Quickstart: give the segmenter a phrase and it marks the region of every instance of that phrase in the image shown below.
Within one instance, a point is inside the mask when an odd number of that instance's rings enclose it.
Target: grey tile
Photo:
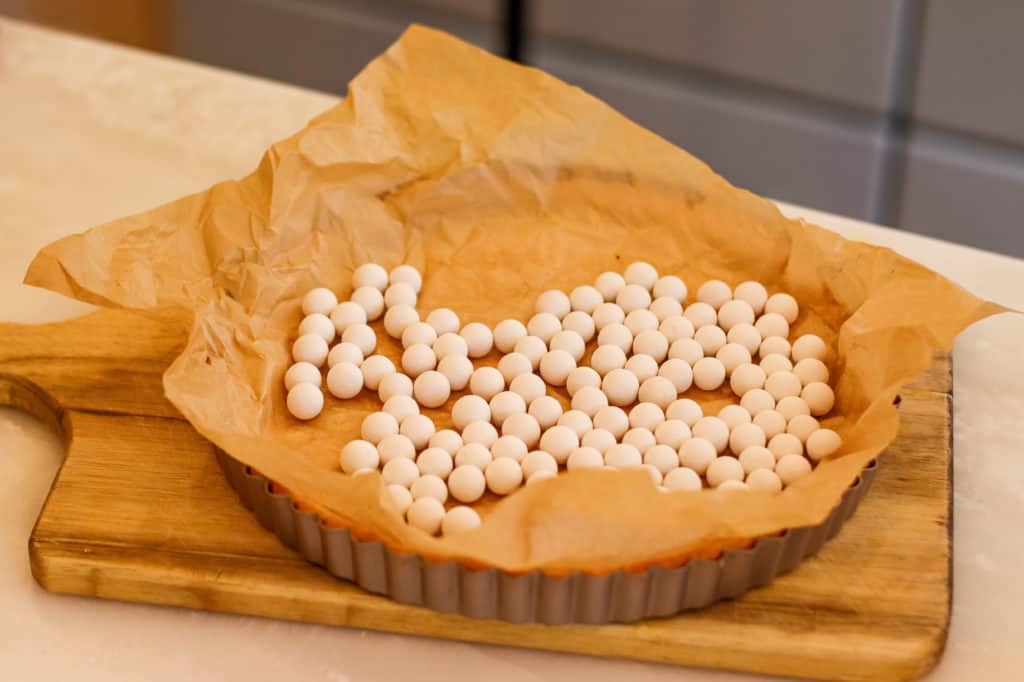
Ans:
[[[344,92],[348,83],[366,64],[385,50],[413,21],[443,29],[494,52],[501,45],[498,26],[406,3],[273,0],[171,0],[171,53],[191,59],[312,88],[339,93]]]
[[[539,66],[603,99],[624,114],[700,158],[731,182],[760,194],[860,218],[874,218],[885,143],[880,121],[866,115],[846,115],[828,108],[821,110],[795,105],[784,97],[757,96],[704,82],[691,82],[681,78],[667,79],[607,64],[583,62],[555,47],[535,44],[530,58]]]
[[[1024,2],[987,0],[933,0],[927,8],[914,109],[916,119],[932,124],[1024,144],[1024,91],[1021,68],[1024,63]]]
[[[1024,194],[1024,154],[1007,151],[996,146],[933,132],[916,131],[909,144],[898,226],[920,233],[1020,257],[1024,256],[1024,212],[1021,207],[1021,198]]]
[[[821,97],[877,112],[889,108],[900,21],[907,4],[904,0],[630,0],[536,0],[530,5],[533,26],[542,34],[642,56]]]

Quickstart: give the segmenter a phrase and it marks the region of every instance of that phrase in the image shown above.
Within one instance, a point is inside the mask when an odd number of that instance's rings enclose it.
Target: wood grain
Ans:
[[[36,326],[0,324],[0,402],[26,410],[65,433],[69,451],[30,539],[31,570],[40,584],[51,591],[516,646],[826,679],[911,679],[931,669],[944,647],[950,608],[950,482],[951,376],[948,356],[939,356],[931,370],[902,394],[900,436],[884,456],[872,490],[839,535],[793,573],[739,599],[673,618],[626,625],[553,627],[470,620],[394,603],[332,578],[283,546],[244,509],[221,475],[211,448],[163,397],[160,374],[183,346],[189,320],[169,314],[104,311],[64,323]]]

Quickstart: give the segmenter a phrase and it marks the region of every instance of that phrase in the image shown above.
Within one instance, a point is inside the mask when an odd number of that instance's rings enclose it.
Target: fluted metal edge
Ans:
[[[640,573],[617,571],[599,577],[578,572],[560,578],[537,571],[516,575],[493,568],[473,569],[454,561],[434,562],[417,555],[393,552],[381,542],[362,542],[352,537],[348,529],[327,527],[315,513],[301,511],[289,496],[272,491],[270,481],[218,449],[215,455],[232,488],[265,528],[309,561],[326,569],[332,576],[353,582],[368,591],[387,596],[398,602],[474,618],[496,619],[512,623],[583,624],[625,623],[655,617],[664,617],[741,596],[748,590],[768,584],[778,576],[794,570],[803,559],[818,552],[854,512],[873,481],[878,465],[874,460],[850,486],[824,522],[818,525],[788,529],[779,535],[760,537],[750,548],[725,550],[717,560],[693,559],[674,569],[654,566]]]

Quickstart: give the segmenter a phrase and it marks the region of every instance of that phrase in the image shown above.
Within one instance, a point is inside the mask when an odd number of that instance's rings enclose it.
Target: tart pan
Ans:
[[[725,550],[716,560],[693,558],[678,568],[651,567],[640,573],[617,571],[602,576],[578,573],[557,577],[534,571],[515,575],[494,568],[472,569],[454,561],[433,562],[416,555],[391,552],[382,542],[362,542],[353,538],[348,529],[327,527],[316,514],[299,510],[289,496],[272,490],[271,482],[217,448],[218,463],[246,507],[253,511],[261,524],[307,560],[326,569],[332,576],[353,582],[367,591],[389,597],[397,602],[475,618],[496,619],[512,623],[542,623],[547,625],[626,623],[654,617],[664,617],[737,597],[751,589],[769,584],[775,577],[794,570],[804,558],[815,554],[855,511],[877,472],[877,461],[873,461],[847,490],[822,524],[788,529],[778,535],[761,537],[749,548]]]

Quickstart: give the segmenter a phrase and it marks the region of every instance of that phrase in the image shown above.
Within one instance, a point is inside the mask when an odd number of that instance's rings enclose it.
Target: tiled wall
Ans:
[[[985,0],[527,0],[521,36],[524,47],[520,57],[590,91],[634,119],[705,160],[734,183],[766,195],[1024,257],[1024,220],[1019,209],[1024,191],[1024,3]],[[437,26],[500,54],[508,43],[505,19],[511,0],[172,0],[171,50],[183,56],[339,93],[350,78],[413,21]]]

